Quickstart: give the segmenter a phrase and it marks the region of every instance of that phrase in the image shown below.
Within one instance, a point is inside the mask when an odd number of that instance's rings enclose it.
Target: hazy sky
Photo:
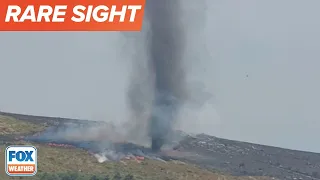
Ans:
[[[197,3],[184,0],[184,22],[188,36],[185,57],[190,88],[197,99],[212,97],[208,102],[197,108],[188,105],[183,109],[179,119],[179,127],[188,131],[209,133],[216,136],[290,148],[320,152],[319,138],[320,134],[320,116],[319,111],[320,93],[320,63],[319,59],[320,25],[320,1],[314,0],[303,1],[299,0],[270,0],[266,1],[246,0],[239,1],[223,0],[210,0]],[[140,46],[135,39],[139,34],[122,34],[114,32],[94,33],[38,33],[0,33],[0,42],[0,110],[21,113],[122,122],[128,118],[126,103],[126,95],[131,68],[135,56],[140,53],[133,46]],[[196,89],[205,90],[205,94]]]

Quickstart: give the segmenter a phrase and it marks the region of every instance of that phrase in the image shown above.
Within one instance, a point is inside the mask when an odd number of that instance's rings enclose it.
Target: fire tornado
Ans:
[[[151,1],[147,1],[147,10],[146,17],[150,23],[150,30],[148,40],[148,60],[150,72],[154,78],[154,95],[149,126],[149,131],[152,141],[152,149],[158,151],[164,143],[166,139],[166,135],[171,132],[172,123],[178,111],[184,96],[184,87],[185,83],[184,78],[184,73],[182,63],[183,37],[183,28],[181,25],[181,13],[179,12],[180,6],[178,1],[168,0],[155,0]]]

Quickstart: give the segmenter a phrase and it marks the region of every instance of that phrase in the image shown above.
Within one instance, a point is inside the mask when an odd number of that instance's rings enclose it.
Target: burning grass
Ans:
[[[7,176],[4,171],[4,163],[0,163],[0,180],[11,179],[44,179],[46,180],[53,179],[57,180],[62,179],[83,179],[87,180],[92,179],[113,179],[122,180],[126,179],[147,180],[177,180],[181,179],[186,180],[244,180],[249,179],[266,180],[271,178],[257,177],[235,177],[202,169],[194,165],[188,164],[178,161],[161,161],[144,158],[140,159],[123,159],[117,162],[109,161],[103,163],[99,163],[94,155],[85,150],[68,145],[55,144],[51,143],[38,143],[32,142],[32,145],[36,146],[38,150],[38,174],[34,177],[26,178],[11,178]],[[45,124],[34,124],[30,122],[21,121],[8,116],[0,116],[0,122],[1,132],[0,137],[5,137],[28,134],[41,131],[45,129]],[[7,140],[2,140],[2,144],[0,144],[0,161],[4,162],[4,150],[8,145],[31,144],[30,142],[19,140],[14,141],[10,138]]]
[[[124,178],[132,175],[134,179],[146,180],[150,179],[155,180],[173,180],[184,179],[197,180],[195,179],[204,180],[230,180],[239,180],[252,179],[254,178],[242,177],[234,177],[211,172],[199,168],[193,165],[187,164],[177,161],[169,161],[165,163],[161,161],[151,160],[146,159],[140,163],[133,160],[126,160],[119,162],[112,162],[98,163],[96,159],[86,151],[79,149],[68,147],[52,147],[48,145],[34,144],[38,149],[38,174],[32,178],[24,178],[27,179],[40,179],[44,176],[48,176],[54,174],[58,175],[69,174],[75,174],[72,176],[76,176],[84,178],[91,177],[94,175],[98,177],[110,177],[110,179],[115,176],[119,175]],[[10,179],[5,174],[3,164],[0,164],[0,179]],[[1,145],[0,161],[4,162],[4,149],[7,145]],[[25,142],[13,142],[13,144],[30,144]],[[263,180],[267,178],[255,178]]]

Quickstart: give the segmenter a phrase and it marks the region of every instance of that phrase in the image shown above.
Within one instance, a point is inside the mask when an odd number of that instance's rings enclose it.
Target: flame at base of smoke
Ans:
[[[120,161],[124,159],[133,159],[133,160],[146,158],[151,159],[163,159],[162,155],[156,154],[149,148],[128,142],[116,142],[112,141],[112,137],[107,137],[112,134],[110,131],[114,128],[108,128],[103,130],[109,130],[110,133],[103,133],[105,134],[97,133],[95,137],[94,135],[87,137],[81,136],[80,131],[82,134],[93,133],[95,128],[97,131],[102,125],[100,124],[93,126],[88,125],[83,127],[79,125],[75,124],[60,124],[59,126],[51,127],[47,129],[43,132],[35,135],[30,136],[22,137],[20,139],[29,141],[33,142],[42,143],[52,146],[64,148],[80,148],[86,150],[96,158],[98,162],[102,163],[106,161]]]

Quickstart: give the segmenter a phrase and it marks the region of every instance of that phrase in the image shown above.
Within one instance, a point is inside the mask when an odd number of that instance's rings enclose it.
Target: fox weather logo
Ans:
[[[6,173],[10,176],[34,176],[37,172],[37,149],[33,146],[9,146],[6,148],[5,157],[5,167]]]

